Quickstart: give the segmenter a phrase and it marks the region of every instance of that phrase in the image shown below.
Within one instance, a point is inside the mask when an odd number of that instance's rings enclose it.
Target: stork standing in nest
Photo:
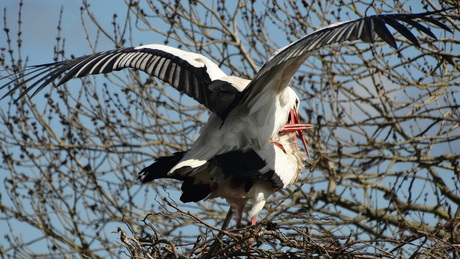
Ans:
[[[402,22],[408,24],[431,37],[436,38],[432,32],[419,22],[431,24],[450,32],[448,27],[432,17],[440,12],[428,12],[419,14],[376,15],[334,24],[309,34],[274,53],[266,62],[252,80],[248,80],[226,75],[216,64],[202,55],[163,45],[154,44],[113,50],[54,63],[40,65],[31,67],[26,74],[0,87],[0,89],[9,89],[4,98],[25,85],[25,89],[18,98],[25,96],[30,90],[35,89],[31,97],[55,80],[59,80],[56,85],[61,85],[74,78],[95,74],[107,73],[126,68],[138,69],[169,84],[178,90],[190,96],[209,109],[212,113],[207,123],[201,130],[200,135],[190,150],[159,158],[151,165],[140,172],[140,178],[144,183],[160,178],[171,178],[183,181],[182,188],[183,193],[180,199],[184,202],[195,202],[207,198],[221,197],[226,199],[237,212],[237,227],[241,226],[243,210],[248,200],[254,202],[248,216],[255,225],[257,216],[264,206],[269,195],[280,189],[289,187],[298,179],[300,171],[304,168],[305,153],[296,146],[299,139],[304,145],[305,150],[308,154],[307,143],[302,131],[311,128],[311,124],[301,124],[298,118],[299,97],[288,85],[295,73],[307,58],[324,46],[345,41],[360,40],[371,43],[379,38],[396,49],[395,39],[388,29],[387,24],[418,47],[418,40]]]

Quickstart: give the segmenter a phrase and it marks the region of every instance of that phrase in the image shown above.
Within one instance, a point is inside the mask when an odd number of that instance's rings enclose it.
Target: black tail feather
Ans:
[[[181,152],[177,152],[170,156],[166,156],[157,158],[154,163],[147,167],[146,167],[139,172],[138,180],[141,180],[142,183],[146,183],[155,180],[155,179],[166,178],[181,180],[183,181],[185,177],[178,175],[168,175],[168,172],[182,159],[186,152],[185,151]]]
[[[181,189],[183,193],[180,198],[181,201],[185,203],[188,202],[196,202],[201,200],[207,197],[211,192],[209,184],[199,183],[194,182],[194,177],[185,176],[178,174],[168,175],[168,172],[182,159],[186,152],[177,152],[170,156],[166,156],[157,158],[154,163],[140,171],[138,179],[143,183],[147,183],[156,179],[165,178],[174,179],[178,180],[183,181]]]
[[[215,174],[223,175],[223,178],[232,177],[243,183],[247,193],[250,190],[255,180],[259,179],[271,182],[273,187],[278,188],[283,188],[283,183],[279,176],[272,170],[262,173],[259,171],[266,166],[266,163],[254,150],[240,150],[232,151],[222,154],[217,155],[207,162],[207,170],[211,173],[210,178],[219,178]],[[166,156],[157,158],[154,163],[140,171],[138,179],[143,183],[147,183],[156,179],[165,178],[179,180],[183,182],[181,187],[182,193],[180,200],[183,202],[196,202],[205,199],[211,192],[210,183],[204,183],[196,182],[194,176],[189,176],[178,173],[168,175],[168,173],[184,156],[186,152],[177,152],[170,156]]]

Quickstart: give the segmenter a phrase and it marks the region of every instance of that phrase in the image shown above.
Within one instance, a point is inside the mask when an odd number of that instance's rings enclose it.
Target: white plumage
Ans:
[[[430,17],[437,12],[417,14],[377,15],[334,24],[314,32],[279,50],[266,62],[251,81],[227,75],[213,62],[202,55],[167,46],[154,44],[108,51],[65,61],[36,66],[22,78],[12,81],[24,80],[10,89],[3,97],[10,95],[22,84],[30,84],[17,98],[20,98],[35,88],[34,95],[51,82],[61,77],[57,84],[62,84],[73,78],[94,74],[106,73],[126,68],[135,68],[141,70],[170,84],[178,90],[187,94],[208,108],[212,113],[207,124],[203,127],[198,138],[190,150],[159,158],[150,166],[143,169],[140,174],[143,183],[159,178],[171,178],[183,181],[181,200],[185,202],[217,197],[226,198],[238,213],[237,226],[240,226],[243,209],[248,200],[253,200],[253,206],[249,214],[254,223],[268,196],[279,189],[288,187],[296,181],[303,166],[305,155],[297,146],[297,136],[304,144],[306,149],[306,141],[301,131],[310,128],[310,124],[300,124],[298,117],[299,99],[288,83],[302,64],[310,55],[323,46],[344,41],[361,39],[366,42],[373,42],[379,37],[396,49],[395,39],[385,25],[390,25],[415,45],[419,45],[417,39],[401,22],[405,22],[431,37],[435,38],[432,32],[414,19],[437,25],[442,29],[450,31],[447,26]],[[13,82],[9,82],[0,88],[4,89]]]

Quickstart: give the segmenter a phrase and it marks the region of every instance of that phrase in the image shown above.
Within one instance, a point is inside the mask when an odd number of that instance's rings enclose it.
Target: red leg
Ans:
[[[242,217],[245,205],[245,203],[237,205],[236,206],[235,210],[237,218],[236,229],[241,228]]]
[[[251,219],[251,224],[254,225],[255,225],[257,220],[257,216],[253,216]]]

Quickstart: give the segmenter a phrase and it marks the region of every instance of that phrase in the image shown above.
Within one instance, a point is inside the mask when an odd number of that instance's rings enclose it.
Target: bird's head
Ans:
[[[312,124],[306,124],[300,123],[299,109],[300,101],[298,96],[291,87],[287,87],[284,94],[284,98],[286,101],[286,105],[289,109],[288,108],[287,121],[283,127],[280,131],[280,133],[294,132],[294,140],[297,144],[297,137],[301,140],[307,153],[308,157],[310,157],[307,141],[302,131],[313,128]]]

